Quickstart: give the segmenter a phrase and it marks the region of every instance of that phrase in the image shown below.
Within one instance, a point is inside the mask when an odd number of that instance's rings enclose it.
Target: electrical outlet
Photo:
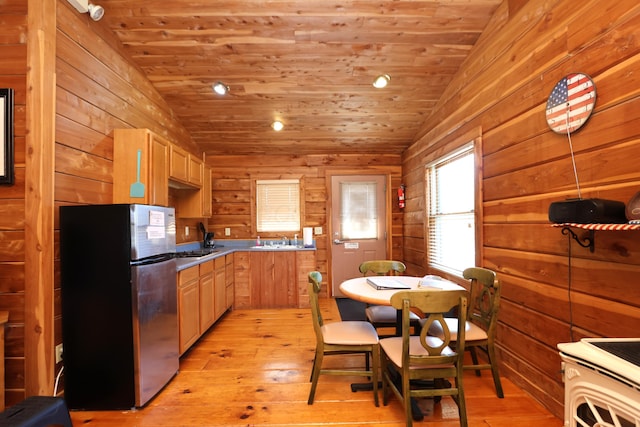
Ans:
[[[225,227],[225,236],[230,236],[231,234],[231,229],[227,227],[226,229]]]
[[[187,236],[188,238],[189,234],[189,226],[185,226],[185,236]]]
[[[322,233],[322,227],[315,227],[314,230],[314,234],[317,235],[321,235]]]
[[[55,363],[57,364],[61,362],[63,357],[63,344],[58,344],[55,348]]]

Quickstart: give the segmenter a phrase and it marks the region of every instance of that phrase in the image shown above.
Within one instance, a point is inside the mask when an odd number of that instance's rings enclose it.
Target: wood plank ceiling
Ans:
[[[104,21],[115,33],[191,134],[194,142],[207,154],[281,154],[298,155],[320,153],[400,153],[414,141],[414,136],[473,47],[501,0],[281,0],[91,0],[105,8]],[[371,83],[379,74],[389,74],[391,81],[385,89],[375,89]],[[229,86],[230,92],[223,97],[213,93],[211,85],[219,81]],[[276,119],[285,123],[282,132],[275,132],[269,125]]]

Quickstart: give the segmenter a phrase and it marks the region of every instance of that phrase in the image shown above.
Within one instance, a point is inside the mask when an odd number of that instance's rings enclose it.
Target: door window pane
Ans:
[[[377,185],[375,182],[342,182],[340,186],[341,201],[340,206],[340,219],[342,228],[340,239],[376,239],[378,230],[377,203],[376,197]]]

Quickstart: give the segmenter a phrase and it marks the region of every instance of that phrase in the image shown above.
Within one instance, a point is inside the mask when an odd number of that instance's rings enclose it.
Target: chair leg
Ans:
[[[387,361],[381,353],[380,358],[380,375],[382,383],[382,392],[383,404],[385,407],[388,403],[388,388],[387,365]]]
[[[472,361],[474,365],[478,365],[479,364],[477,355],[475,347],[468,347],[468,349],[471,355]],[[478,369],[474,372],[476,372],[476,376],[481,376],[481,370]]]
[[[323,358],[324,354],[321,350],[316,350],[316,354],[314,359],[312,375],[311,376],[311,387],[309,396],[308,401],[308,405],[312,405],[314,401],[314,397],[322,365]]]
[[[373,345],[371,353],[372,362],[371,364],[372,368],[372,372],[371,379],[373,387],[374,401],[376,407],[379,407],[378,390],[378,377],[380,370],[379,371],[380,355],[380,349],[379,345]]]
[[[309,382],[312,382],[313,380],[313,374],[315,370],[316,362],[316,356],[314,356],[314,360],[312,365],[312,369],[310,375]]]
[[[466,409],[466,403],[464,393],[463,383],[462,376],[462,371],[461,369],[455,381],[458,392],[457,398],[455,399],[458,407],[460,423],[460,427],[467,427],[468,423]]]
[[[487,349],[487,353],[488,355],[495,387],[498,398],[503,398],[504,396],[498,369],[497,360],[495,354],[495,349],[491,344]]]
[[[406,427],[412,427],[413,422],[412,407],[412,402],[410,390],[410,379],[406,376],[402,374],[402,402],[404,406],[406,422]]]

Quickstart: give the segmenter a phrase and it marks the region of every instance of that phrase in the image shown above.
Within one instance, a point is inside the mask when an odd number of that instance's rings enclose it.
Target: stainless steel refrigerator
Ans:
[[[64,397],[69,408],[93,410],[126,409],[143,406],[165,386],[177,372],[179,368],[176,270],[175,259],[176,232],[175,213],[173,208],[134,204],[63,206],[60,210],[60,242]]]

